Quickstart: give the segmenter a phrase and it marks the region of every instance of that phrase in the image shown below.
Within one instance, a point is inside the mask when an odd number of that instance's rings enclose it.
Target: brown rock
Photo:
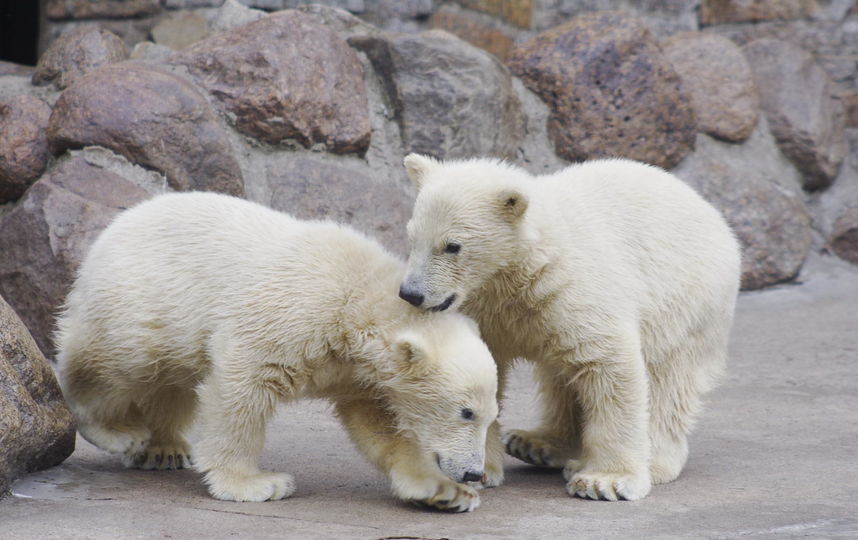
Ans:
[[[830,248],[841,258],[850,262],[850,263],[858,265],[858,207],[847,209],[847,211],[839,217],[835,223],[829,243]]]
[[[338,153],[363,152],[368,148],[371,133],[363,68],[355,51],[331,30],[320,25],[311,18],[296,11],[286,11],[270,15],[199,42],[174,57],[174,62],[186,65],[200,84],[208,89],[219,107],[234,118],[236,130],[272,144],[291,138],[308,147],[321,142],[330,151]]]
[[[443,10],[433,14],[429,22],[430,28],[444,30],[472,44],[493,54],[501,60],[505,60],[514,43],[512,37],[497,28],[483,23],[480,19],[466,12]]]
[[[402,256],[407,255],[407,239],[405,233],[405,226],[410,216],[414,200],[398,185],[380,182],[348,165],[306,158],[273,161],[268,167],[269,184],[271,188],[269,198],[261,202],[275,209],[286,212],[301,219],[328,219],[347,224],[377,239],[390,250]]]
[[[20,95],[9,99],[0,100],[0,158],[0,203],[16,200],[20,198],[33,181],[43,172],[50,156],[48,149],[46,132],[51,112],[51,108],[43,101],[31,95]]]
[[[86,74],[104,65],[128,59],[128,51],[123,41],[111,32],[92,26],[85,26],[64,34],[54,40],[39,60],[32,78],[33,85],[44,85],[52,83],[58,89],[65,89]]]
[[[0,218],[0,293],[12,306],[24,322],[45,355],[53,354],[51,335],[55,315],[66,295],[73,279],[75,270],[90,246],[100,232],[118,212],[148,198],[148,193],[122,177],[90,165],[83,158],[75,157],[62,163],[37,181],[14,207]]]
[[[531,27],[533,15],[534,4],[533,0],[458,0],[458,3],[465,7],[494,15],[511,24],[527,29]]]
[[[723,143],[702,134],[698,135],[697,149],[672,172],[697,189],[700,194],[722,212],[736,234],[742,247],[742,287],[745,291],[791,280],[797,275],[809,251],[811,242],[810,217],[799,194],[785,185],[784,178],[796,173],[777,152],[773,144],[757,140],[764,135],[755,133],[746,145]]]
[[[776,39],[759,39],[748,44],[742,48],[753,70],[761,101],[762,108],[768,120],[771,130],[784,154],[792,160],[804,175],[804,189],[812,190],[826,188],[836,176],[847,151],[845,135],[845,116],[841,102],[833,97],[835,93],[832,83],[822,68],[818,66],[811,55],[796,45]]]
[[[160,9],[160,0],[48,0],[44,11],[49,19],[80,19],[103,18],[128,18],[157,13]]]
[[[735,142],[742,141],[749,136],[758,122],[760,112],[759,97],[751,69],[740,48],[728,39],[718,35],[688,32],[674,35],[662,44],[663,51],[680,77],[682,86],[693,106],[699,130],[715,137]]]
[[[679,78],[670,63],[662,54],[650,31],[639,20],[617,12],[596,12],[577,17],[562,25],[538,35],[533,39],[513,49],[507,63],[527,87],[539,95],[552,109],[548,129],[558,155],[573,161],[606,156],[625,157],[669,168],[675,165],[693,149],[696,126],[690,102],[680,91]]]
[[[170,186],[180,191],[189,190],[217,191],[238,196],[244,195],[242,175],[227,138],[211,106],[189,82],[146,63],[125,62],[108,66],[89,74],[63,93],[57,101],[49,125],[48,138],[51,151],[57,156],[66,150],[94,145],[106,147],[140,164],[164,172]]]
[[[417,34],[392,34],[354,38],[348,42],[367,53],[381,79],[400,125],[406,152],[428,154],[440,159],[488,155],[512,158],[523,135],[524,117],[508,71],[495,57],[443,31],[433,30]]]
[[[208,23],[205,16],[197,12],[181,11],[159,22],[152,30],[153,41],[157,44],[166,46],[176,50],[180,50],[207,37],[209,32]]]
[[[700,8],[700,25],[710,25],[739,22],[750,22],[797,19],[811,16],[817,9],[817,0],[702,0]]]
[[[21,475],[57,465],[73,452],[75,444],[75,428],[72,415],[64,401],[52,369],[24,325],[9,305],[0,296],[0,493],[5,493],[12,481]]]

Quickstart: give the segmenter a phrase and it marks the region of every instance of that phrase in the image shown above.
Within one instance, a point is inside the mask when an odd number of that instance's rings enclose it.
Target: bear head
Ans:
[[[528,233],[524,223],[530,200],[525,188],[530,178],[525,171],[496,160],[484,159],[439,162],[431,158],[411,153],[405,159],[406,170],[418,192],[412,217],[407,226],[410,248],[407,272],[400,288],[400,297],[418,308],[435,311],[457,308],[492,276],[522,253]]]
[[[443,473],[456,482],[479,480],[483,476],[485,464],[485,450],[488,427],[497,419],[497,369],[488,348],[480,338],[477,326],[471,319],[456,313],[435,314],[418,313],[394,335],[384,373],[384,398],[397,423],[400,432],[412,434],[428,460],[436,463]]]

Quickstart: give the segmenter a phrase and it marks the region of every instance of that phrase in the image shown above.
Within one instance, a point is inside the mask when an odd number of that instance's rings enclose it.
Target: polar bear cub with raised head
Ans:
[[[467,482],[501,483],[501,452],[486,456],[487,432],[497,415],[495,365],[472,320],[457,314],[425,314],[400,301],[395,296],[405,265],[362,234],[330,222],[305,222],[243,200],[211,193],[165,194],[124,212],[101,234],[83,263],[57,326],[58,360],[61,383],[84,438],[102,449],[123,454],[126,465],[144,468],[179,468],[190,465],[191,447],[182,434],[196,417],[201,440],[193,445],[193,461],[214,498],[256,502],[287,497],[296,489],[289,474],[259,471],[257,465],[263,446],[266,423],[278,403],[304,397],[329,398],[358,448],[390,478],[396,497],[447,510],[470,511],[479,505],[479,495]]]
[[[533,431],[513,430],[503,435],[507,453],[535,465],[563,468],[569,494],[596,499],[638,499],[647,495],[652,483],[670,482],[680,474],[688,455],[687,436],[699,407],[701,394],[711,388],[724,368],[728,341],[740,279],[740,251],[736,239],[720,213],[676,177],[656,167],[621,159],[586,162],[537,178],[518,168],[488,159],[440,162],[414,154],[405,159],[406,170],[419,191],[408,229],[412,249],[399,295],[411,304],[429,310],[458,309],[475,318],[498,365],[500,381],[514,358],[533,360],[545,407],[542,424]]]

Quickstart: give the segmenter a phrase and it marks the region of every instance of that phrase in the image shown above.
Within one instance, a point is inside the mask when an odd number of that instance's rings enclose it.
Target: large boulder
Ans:
[[[406,152],[415,152],[431,155],[439,159],[489,155],[501,157],[514,157],[519,140],[524,136],[524,118],[508,70],[493,56],[444,31],[434,30],[418,34],[390,34],[350,38],[349,43],[365,52],[380,76],[399,123]]]
[[[319,143],[329,151],[337,153],[364,153],[368,147],[371,133],[363,67],[355,51],[333,31],[319,24],[312,18],[297,11],[284,11],[267,16],[200,41],[173,57],[173,62],[186,66],[201,86],[205,87],[214,98],[217,106],[230,117],[238,131],[272,145],[291,139],[308,148]]]
[[[407,242],[405,226],[410,216],[414,199],[398,184],[377,179],[366,166],[349,160],[344,162],[299,155],[284,154],[266,159],[252,186],[248,186],[248,197],[267,206],[290,214],[301,219],[329,219],[349,225],[378,240],[390,250],[402,256],[407,255]]]
[[[700,24],[707,25],[742,22],[751,22],[798,19],[812,15],[818,9],[817,0],[702,0],[700,7]]]
[[[696,151],[682,162],[673,172],[696,189],[707,200],[722,212],[737,236],[742,247],[742,289],[756,289],[791,280],[797,275],[810,250],[811,238],[810,217],[800,195],[799,174],[792,165],[779,154],[769,134],[765,122],[761,122],[746,144],[738,145],[722,142],[703,134],[698,134]]]
[[[683,89],[690,99],[697,119],[698,130],[720,139],[736,142],[746,139],[757,125],[760,112],[759,98],[752,71],[740,48],[727,38],[714,34],[706,34],[698,32],[685,32],[670,37],[662,45],[665,54],[679,75]]]
[[[664,56],[650,31],[637,19],[618,12],[598,12],[578,16],[564,24],[544,32],[513,50],[507,62],[514,73],[552,109],[549,130],[559,156],[574,161],[610,156],[621,156],[669,168],[675,165],[694,148],[696,126],[690,101],[680,90],[679,78],[669,61]]]
[[[97,236],[118,212],[148,198],[148,192],[128,179],[90,164],[82,157],[76,156],[61,163],[36,182],[16,205],[0,218],[0,294],[10,303],[29,329],[42,351],[49,356],[54,352],[51,337],[55,316],[67,293],[78,265]]]
[[[209,103],[190,83],[164,70],[145,63],[125,62],[106,66],[87,75],[63,93],[56,102],[50,121],[48,139],[51,151],[57,156],[67,150],[91,146],[106,147],[142,165],[165,173],[171,187],[177,190],[216,191],[237,196],[244,195],[242,174],[226,135]]]
[[[59,464],[73,452],[75,444],[75,428],[72,415],[64,401],[52,369],[24,325],[9,305],[0,296],[0,498],[5,493],[13,480],[26,473],[44,469]]]
[[[835,91],[827,74],[814,60],[813,56],[800,47],[789,42],[773,39],[760,39],[745,45],[743,50],[752,68],[760,94],[762,108],[768,120],[771,130],[784,154],[790,158],[804,175],[804,189],[813,190],[826,188],[836,177],[847,150],[845,135],[845,113],[839,100],[834,97]]]
[[[50,19],[64,19],[127,18],[153,14],[160,11],[160,0],[47,0],[45,7],[45,14]]]
[[[124,42],[114,34],[106,30],[93,26],[85,26],[64,34],[52,42],[40,58],[32,77],[33,85],[46,85],[52,83],[57,90],[67,88],[86,74],[102,66],[127,59],[129,54]]]
[[[8,99],[0,99],[0,125],[4,126],[0,132],[0,203],[16,200],[21,197],[26,190],[41,174],[47,165],[49,156],[46,132],[51,112],[51,108],[39,98],[25,94]]]

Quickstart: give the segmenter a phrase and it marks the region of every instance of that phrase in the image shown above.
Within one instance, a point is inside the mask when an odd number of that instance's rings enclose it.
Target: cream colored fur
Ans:
[[[543,423],[532,431],[512,430],[503,435],[507,453],[536,465],[563,468],[569,494],[596,499],[640,499],[648,494],[652,483],[670,482],[680,474],[688,455],[687,437],[699,407],[701,394],[712,387],[724,368],[740,274],[740,247],[721,215],[685,184],[664,170],[628,160],[603,160],[574,165],[551,175],[536,177],[512,166],[486,159],[440,162],[413,154],[405,159],[406,168],[419,191],[408,230],[412,248],[401,294],[422,300],[421,307],[459,309],[476,319],[498,365],[501,382],[512,360],[521,357],[533,361],[544,404]]]
[[[278,403],[305,397],[328,398],[359,449],[390,478],[395,496],[446,510],[469,511],[479,506],[479,494],[462,480],[466,472],[481,475],[486,486],[500,484],[502,451],[495,443],[486,458],[486,434],[496,417],[496,369],[473,321],[454,313],[425,314],[397,300],[394,294],[404,273],[404,263],[358,232],[329,222],[304,222],[249,202],[214,193],[166,194],[122,213],[100,236],[83,263],[57,327],[59,373],[63,390],[76,416],[82,436],[102,449],[123,454],[127,465],[148,468],[179,468],[190,464],[190,446],[182,434],[196,417],[201,438],[193,447],[193,460],[215,498],[253,502],[287,497],[296,489],[290,474],[259,471],[257,464],[263,446],[266,423]],[[473,410],[473,419],[463,419],[462,409]]]

